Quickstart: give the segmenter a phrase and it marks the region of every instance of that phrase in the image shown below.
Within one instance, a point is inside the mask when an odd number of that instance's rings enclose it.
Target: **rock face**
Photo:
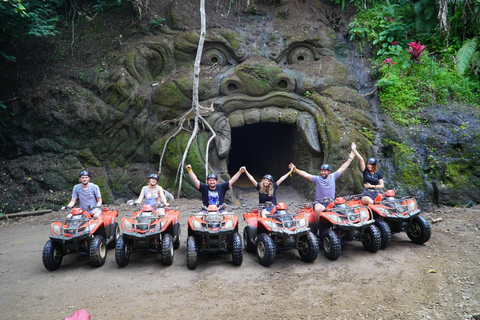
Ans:
[[[297,167],[316,174],[322,163],[330,163],[335,171],[347,158],[351,142],[356,142],[363,157],[379,157],[387,187],[400,187],[426,201],[441,204],[452,204],[480,200],[478,193],[466,190],[464,183],[479,186],[478,162],[479,155],[478,136],[478,120],[469,119],[468,125],[457,119],[442,122],[442,114],[430,118],[435,124],[426,132],[419,128],[395,128],[375,105],[375,98],[367,101],[361,93],[373,91],[354,51],[339,32],[328,25],[329,1],[311,10],[299,6],[265,7],[265,15],[242,15],[242,22],[230,19],[221,19],[213,8],[206,14],[217,18],[208,25],[200,75],[199,100],[205,111],[201,114],[218,135],[206,151],[210,133],[206,127],[198,134],[187,157],[200,179],[206,178],[205,163],[208,151],[209,171],[217,173],[225,181],[243,165],[258,178],[267,172],[277,178],[287,172],[289,163],[294,162]],[[180,118],[192,107],[193,65],[199,37],[195,3],[167,1],[170,5],[161,8],[165,16],[171,17],[170,26],[136,38],[115,52],[107,54],[101,62],[84,70],[83,76],[62,80],[51,78],[25,90],[14,106],[15,114],[4,126],[1,148],[3,155],[0,184],[14,186],[14,190],[0,192],[0,201],[8,212],[24,209],[25,203],[31,206],[53,206],[67,203],[78,173],[84,167],[93,172],[93,182],[100,185],[105,203],[135,196],[145,182],[149,172],[161,171],[160,184],[170,190],[178,188],[177,170],[190,133],[184,130],[175,135]],[[355,161],[337,182],[337,195],[343,195],[362,192],[362,177]],[[301,177],[286,180],[307,193],[312,193],[312,186]],[[198,192],[186,176],[181,194],[188,197],[197,196]],[[469,157],[461,156],[447,145],[453,142]],[[456,154],[441,159],[440,146]],[[441,134],[446,130],[459,130],[464,130],[454,137]],[[225,15],[228,8],[216,7]],[[191,20],[180,18],[187,13]]]

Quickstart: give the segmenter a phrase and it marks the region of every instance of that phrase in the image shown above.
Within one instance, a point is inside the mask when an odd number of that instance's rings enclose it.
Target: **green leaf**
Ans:
[[[470,66],[472,59],[473,55],[475,54],[478,42],[478,38],[474,36],[474,38],[466,40],[458,51],[456,57],[457,62],[456,65],[456,70],[458,74],[463,75],[468,67]]]

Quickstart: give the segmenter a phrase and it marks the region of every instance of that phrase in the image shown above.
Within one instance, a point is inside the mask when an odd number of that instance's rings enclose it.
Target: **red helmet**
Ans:
[[[385,192],[385,196],[390,197],[394,197],[395,195],[395,194],[394,190],[388,190]]]
[[[209,212],[214,211],[218,211],[218,209],[217,205],[210,204],[207,208],[208,213]]]
[[[278,203],[276,206],[276,209],[279,210],[287,210],[287,208],[285,204],[286,203],[280,202],[282,203]]]
[[[336,205],[345,204],[346,202],[344,198],[343,197],[339,197],[337,198],[336,198],[334,202],[335,204]]]
[[[143,205],[142,207],[142,211],[146,212],[151,211],[153,211],[154,210],[152,206],[153,205]]]

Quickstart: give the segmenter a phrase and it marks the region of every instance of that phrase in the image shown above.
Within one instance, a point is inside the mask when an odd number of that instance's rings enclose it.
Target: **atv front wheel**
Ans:
[[[375,219],[375,226],[379,229],[381,236],[381,244],[380,248],[383,249],[387,248],[390,244],[392,240],[392,232],[390,227],[386,221],[379,219]]]
[[[232,256],[233,264],[237,266],[241,265],[243,261],[243,253],[242,240],[240,234],[237,232],[233,234],[232,249]]]
[[[267,234],[263,233],[257,237],[256,245],[257,251],[256,249],[258,259],[260,264],[264,266],[269,266],[274,262],[276,255],[276,251],[275,246],[273,241]]]
[[[431,228],[429,223],[424,217],[418,216],[414,218],[413,217],[410,227],[408,232],[407,230],[407,235],[410,239],[413,242],[417,244],[422,244],[430,240],[431,234]]]
[[[370,252],[376,252],[380,249],[381,243],[381,234],[378,228],[373,224],[368,227],[365,231],[364,238],[362,241],[362,243],[365,249]]]
[[[120,230],[119,226],[117,222],[114,222],[113,231],[113,236],[112,241],[108,244],[108,248],[111,249],[116,247],[116,242],[117,242],[120,235]]]
[[[106,261],[107,249],[106,242],[105,238],[101,235],[95,235],[90,245],[89,252],[90,261],[94,267],[100,267],[104,265]]]
[[[162,250],[162,263],[167,266],[170,266],[173,262],[174,251],[173,244],[173,238],[171,234],[167,233],[163,235]]]
[[[337,260],[339,257],[341,253],[341,244],[340,240],[336,234],[332,229],[327,229],[322,232],[321,239],[325,255],[328,259],[333,260]]]
[[[315,261],[318,256],[319,250],[319,246],[318,241],[316,237],[313,233],[309,231],[306,235],[301,237],[300,240],[300,247],[298,250],[300,256],[303,261],[307,262],[311,262]]]
[[[61,244],[57,242],[53,242],[50,240],[48,240],[45,245],[43,251],[43,263],[46,269],[53,271],[59,268],[61,264],[63,259],[62,248]]]
[[[198,255],[196,242],[194,236],[189,236],[187,239],[187,265],[189,269],[195,269],[197,265]]]
[[[123,235],[120,235],[117,241],[115,249],[115,258],[117,263],[119,267],[124,267],[129,263],[130,253],[130,249],[128,244]]]
[[[243,245],[246,251],[247,252],[251,253],[255,252],[255,245],[250,241],[252,232],[252,228],[251,226],[247,226],[244,228],[243,235]]]

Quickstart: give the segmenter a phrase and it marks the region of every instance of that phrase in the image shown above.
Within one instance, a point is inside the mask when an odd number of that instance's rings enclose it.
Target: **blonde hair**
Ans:
[[[274,190],[273,187],[273,182],[268,179],[262,179],[261,183],[260,184],[260,188],[259,193],[268,194],[268,196],[272,197],[273,195]],[[270,185],[267,187],[264,186],[264,181],[266,180],[270,182]]]

